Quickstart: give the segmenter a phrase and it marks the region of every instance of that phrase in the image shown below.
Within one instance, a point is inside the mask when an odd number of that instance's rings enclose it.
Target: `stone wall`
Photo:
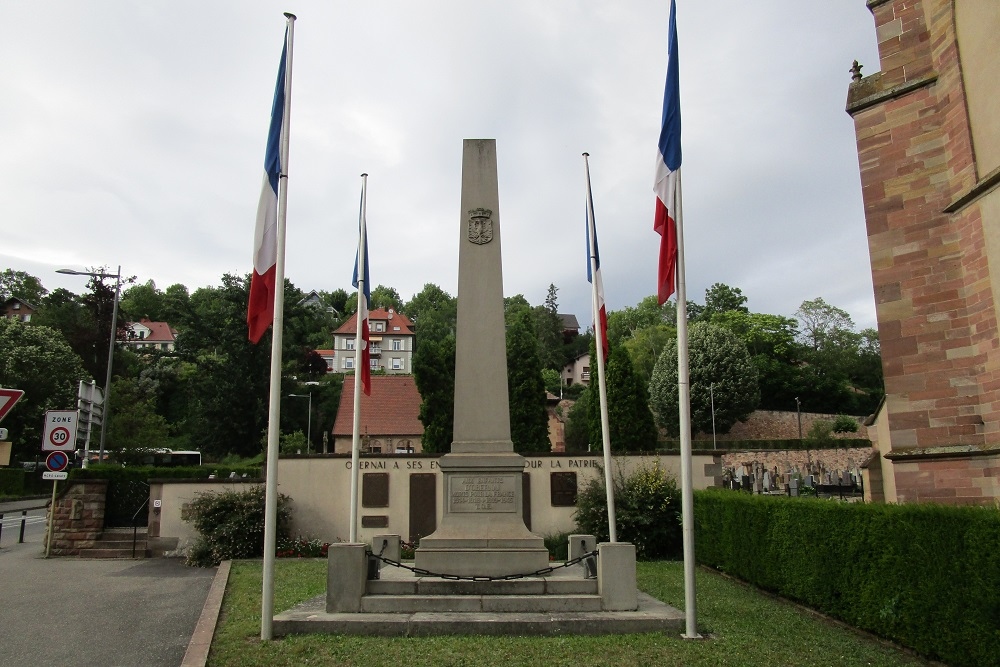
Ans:
[[[716,439],[719,441],[752,440],[797,439],[799,435],[798,424],[798,413],[791,411],[771,411],[757,410],[744,422],[738,422],[725,434],[717,434]],[[816,421],[823,420],[833,422],[837,416],[833,414],[813,413],[801,412],[803,438],[805,437]],[[854,433],[832,434],[839,439],[870,439],[866,428],[859,418],[858,431]],[[693,434],[693,440],[699,441],[698,448],[703,447],[702,440],[712,441],[712,432]]]
[[[108,481],[104,480],[75,480],[67,482],[67,487],[57,498],[54,506],[49,511],[53,513],[52,526],[52,540],[49,554],[57,556],[78,556],[81,549],[93,548],[103,532]]]

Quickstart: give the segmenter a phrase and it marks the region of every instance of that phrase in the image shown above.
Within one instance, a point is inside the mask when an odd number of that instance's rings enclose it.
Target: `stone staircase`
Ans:
[[[93,546],[89,548],[81,548],[79,552],[79,558],[110,559],[142,559],[150,556],[147,540],[147,528],[141,527],[135,534],[134,553],[133,549],[133,528],[108,528],[103,531],[100,538],[94,542]]]

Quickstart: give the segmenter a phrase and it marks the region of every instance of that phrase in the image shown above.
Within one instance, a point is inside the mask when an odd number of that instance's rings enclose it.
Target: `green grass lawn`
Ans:
[[[826,621],[711,572],[697,571],[699,631],[708,639],[693,642],[669,634],[613,635],[608,636],[369,638],[316,635],[293,636],[270,642],[260,642],[261,562],[235,562],[232,570],[208,664],[215,667],[228,666],[338,665],[410,667],[452,665],[487,665],[545,667],[550,665],[583,666],[589,665],[696,666],[740,665],[877,666],[924,665],[928,663]],[[310,560],[278,560],[276,564],[275,605],[278,612],[325,591],[326,561]],[[680,609],[684,609],[682,564],[673,562],[638,563],[639,588]]]

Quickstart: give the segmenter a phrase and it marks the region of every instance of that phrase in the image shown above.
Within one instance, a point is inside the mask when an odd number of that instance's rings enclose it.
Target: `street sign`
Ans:
[[[58,472],[65,470],[69,463],[69,456],[64,452],[60,451],[56,451],[49,454],[46,459],[46,465],[49,471]]]
[[[24,394],[23,390],[0,388],[0,420],[2,420],[14,405],[21,399]]]
[[[49,471],[45,471],[42,475],[42,480],[66,480],[68,477],[68,472]]]
[[[77,425],[77,410],[50,410],[45,413],[45,420],[43,434],[42,451],[70,451],[75,450]]]

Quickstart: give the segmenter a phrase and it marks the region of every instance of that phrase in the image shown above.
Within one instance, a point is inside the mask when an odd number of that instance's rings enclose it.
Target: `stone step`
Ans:
[[[505,613],[596,612],[601,610],[601,597],[596,595],[494,595],[366,595],[361,600],[361,613],[401,613],[405,614],[427,612]]]
[[[126,548],[105,548],[101,546],[97,546],[87,549],[80,549],[79,558],[110,559],[129,559],[134,558],[138,559],[148,557],[147,551],[144,546],[137,545],[134,556],[131,544]]]
[[[109,549],[127,549],[131,551],[134,542],[130,539],[126,540],[115,540],[101,539],[94,542],[94,548]],[[138,539],[135,543],[135,547],[137,551],[141,551],[147,549],[147,543],[145,537]]]
[[[481,581],[457,580],[448,580],[434,577],[416,577],[407,579],[399,579],[387,578],[368,581],[366,591],[369,595],[472,595],[596,595],[598,591],[597,579],[541,577],[535,577],[513,580]]]

